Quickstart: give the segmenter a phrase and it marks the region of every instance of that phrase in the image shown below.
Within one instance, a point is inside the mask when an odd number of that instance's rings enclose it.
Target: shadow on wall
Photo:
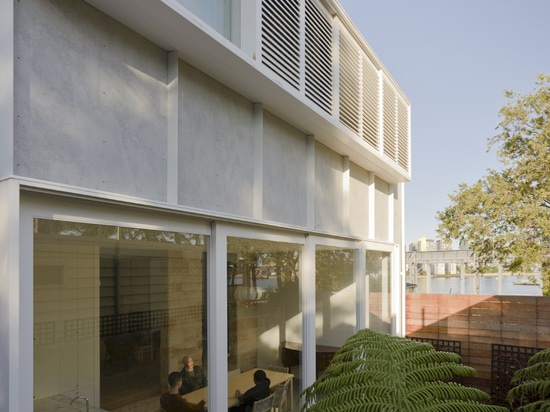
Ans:
[[[491,393],[494,404],[507,405],[505,397],[509,388],[510,380],[516,370],[525,366],[530,356],[539,350],[550,346],[550,336],[547,332],[550,325],[550,299],[543,297],[525,296],[458,295],[426,294],[406,294],[406,336],[411,339],[431,341],[437,350],[447,350],[451,347],[460,346],[463,363],[476,369],[479,373],[474,377],[464,379],[463,383]]]

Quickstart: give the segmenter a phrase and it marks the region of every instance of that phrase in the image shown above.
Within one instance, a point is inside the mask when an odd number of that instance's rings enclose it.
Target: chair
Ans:
[[[239,368],[232,370],[228,372],[228,377],[241,374],[241,369]]]
[[[273,371],[275,371],[289,374],[289,367],[274,365],[269,365],[267,369]]]
[[[274,394],[272,394],[267,397],[261,400],[257,401],[254,402],[253,407],[251,412],[268,412],[272,411],[273,406],[274,402]]]
[[[290,378],[288,380],[281,384],[275,387],[274,394],[274,399],[273,408],[278,412],[286,412],[288,408],[287,398],[287,394],[290,383]]]

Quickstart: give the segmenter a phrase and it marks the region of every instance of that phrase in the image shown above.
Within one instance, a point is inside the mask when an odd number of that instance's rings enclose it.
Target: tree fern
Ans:
[[[356,411],[381,412],[459,412],[463,411],[482,412],[508,412],[506,408],[486,404],[490,397],[485,392],[464,386],[452,381],[457,376],[471,376],[476,373],[475,369],[462,364],[460,355],[452,353],[435,351],[431,344],[418,342],[365,329],[350,337],[335,355],[329,366],[314,384],[300,394],[304,402],[301,412],[352,412]]]
[[[516,411],[520,412],[543,411],[550,411],[550,349],[545,349],[535,354],[529,359],[527,367],[517,370],[514,375],[511,382],[517,385],[508,392],[508,399],[512,407],[516,407]]]

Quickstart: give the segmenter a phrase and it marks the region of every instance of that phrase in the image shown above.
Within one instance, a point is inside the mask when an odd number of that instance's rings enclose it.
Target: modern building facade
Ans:
[[[338,347],[357,330],[366,327],[395,334],[404,335],[404,183],[410,180],[410,103],[336,0],[86,0],[7,1],[0,2],[0,294],[0,412],[48,411],[81,396],[88,398],[91,410],[128,411],[159,397],[170,371],[182,369],[182,356],[190,356],[208,373],[208,410],[228,410],[227,370],[281,365],[280,349],[289,341],[303,348],[297,364],[292,366],[296,394],[317,378],[316,346]]]

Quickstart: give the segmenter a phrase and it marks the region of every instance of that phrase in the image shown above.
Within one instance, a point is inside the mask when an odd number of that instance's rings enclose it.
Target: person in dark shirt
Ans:
[[[235,393],[235,397],[239,399],[239,405],[230,408],[229,412],[251,412],[254,402],[265,398],[270,395],[270,380],[268,379],[264,370],[257,370],[254,374],[254,380],[255,386],[249,389],[242,395],[238,389]]]
[[[178,392],[182,384],[182,378],[179,372],[176,371],[169,373],[168,380],[170,388],[169,391],[161,395],[160,402],[160,406],[167,412],[202,412],[204,409],[205,401],[203,400],[197,404],[194,404],[181,397],[182,396]]]
[[[193,358],[189,356],[185,356],[183,359],[183,368],[180,373],[182,377],[183,382],[179,392],[181,396],[207,386],[207,379],[203,371],[199,366],[195,366]]]

